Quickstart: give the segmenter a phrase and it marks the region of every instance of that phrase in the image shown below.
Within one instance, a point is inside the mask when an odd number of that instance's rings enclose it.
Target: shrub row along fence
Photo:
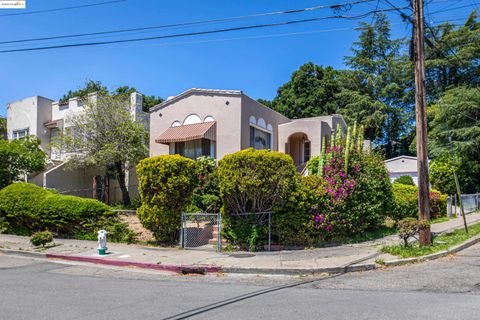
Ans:
[[[221,252],[226,243],[222,236],[222,215],[219,213],[182,213],[181,225],[180,242],[181,247],[185,249],[214,250]],[[258,212],[256,213],[244,213],[236,214],[230,218],[229,226],[232,228],[243,228],[247,225],[256,230],[255,240],[258,238],[264,239],[264,250],[271,251],[272,245],[272,212]]]
[[[475,194],[461,194],[462,206],[463,204],[465,214],[472,213],[480,210],[480,192]],[[458,196],[449,196],[447,202],[447,212],[449,217],[452,217],[453,215],[457,215],[461,214],[460,205],[458,201]]]

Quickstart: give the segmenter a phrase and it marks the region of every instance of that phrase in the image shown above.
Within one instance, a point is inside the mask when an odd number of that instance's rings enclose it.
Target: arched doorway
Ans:
[[[301,132],[296,132],[298,133],[291,134],[288,139],[288,148],[287,152],[292,158],[297,168],[302,169],[306,163],[310,159],[311,153],[311,146],[310,141],[305,133]]]

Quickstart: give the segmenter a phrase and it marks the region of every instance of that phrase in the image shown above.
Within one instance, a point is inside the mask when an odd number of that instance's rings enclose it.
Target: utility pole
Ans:
[[[426,105],[425,70],[425,58],[424,27],[423,4],[423,0],[412,0],[414,17],[413,25],[414,31],[414,42],[413,40],[414,52],[415,84],[416,122],[416,137],[418,184],[418,204],[419,220],[430,221],[429,209],[430,207],[429,198],[428,153],[427,148],[427,128]],[[420,246],[429,246],[431,243],[431,232],[430,227],[420,230]]]

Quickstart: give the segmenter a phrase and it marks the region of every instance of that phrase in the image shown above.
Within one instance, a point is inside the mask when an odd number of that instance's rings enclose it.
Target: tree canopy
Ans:
[[[0,139],[7,139],[7,122],[6,118],[2,117],[0,117]]]
[[[97,93],[101,95],[109,94],[115,96],[127,96],[134,92],[139,92],[133,87],[125,86],[121,86],[113,90],[109,91],[107,87],[103,85],[101,81],[88,80],[84,85],[84,86],[76,90],[71,90],[63,96],[60,100],[60,102],[65,102],[72,98],[78,97],[83,100],[86,99],[89,93]],[[148,112],[150,108],[164,101],[161,97],[151,95],[143,95],[143,100],[142,111]]]
[[[96,100],[84,100],[84,112],[73,115],[69,120],[70,126],[66,128],[60,146],[63,152],[71,155],[67,163],[70,167],[104,166],[106,172],[111,172],[118,181],[123,197],[123,201],[126,206],[131,202],[125,182],[126,171],[135,166],[137,162],[147,156],[148,152],[147,144],[148,134],[142,123],[135,121],[130,111],[130,100],[122,94],[113,95],[107,93],[98,95]]]
[[[459,86],[446,91],[437,102],[437,103],[429,107],[430,126],[429,139],[429,149],[431,156],[440,158],[451,152],[455,155],[456,165],[465,174],[459,175],[462,188],[462,192],[475,192],[480,187],[480,91],[479,87],[471,88],[464,86]]]
[[[0,189],[8,185],[17,180],[20,176],[29,174],[30,173],[43,170],[45,166],[46,155],[40,148],[40,139],[29,136],[21,139],[9,141],[0,139]]]

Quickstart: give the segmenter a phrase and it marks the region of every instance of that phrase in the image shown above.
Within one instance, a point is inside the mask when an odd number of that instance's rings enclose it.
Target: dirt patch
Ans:
[[[129,229],[130,229],[138,234],[137,239],[140,241],[145,241],[145,242],[154,240],[153,234],[148,230],[144,228],[135,213],[125,213],[121,215],[120,216],[121,220],[126,223],[128,224]]]

